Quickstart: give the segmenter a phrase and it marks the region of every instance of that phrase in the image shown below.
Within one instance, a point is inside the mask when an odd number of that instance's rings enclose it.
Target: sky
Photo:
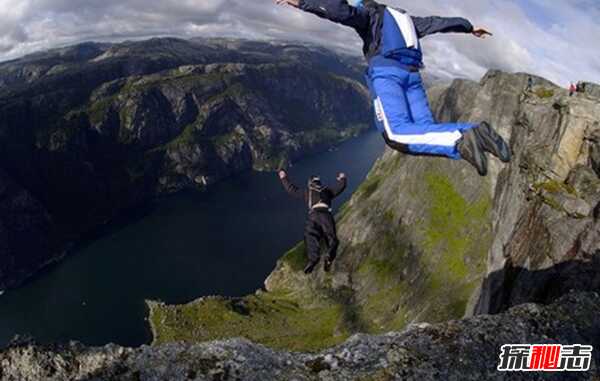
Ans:
[[[0,61],[16,58],[33,52],[84,41],[118,41],[158,36],[195,37],[241,37],[249,39],[279,39],[304,41],[361,54],[361,41],[353,30],[288,7],[274,5],[274,0],[0,0]],[[563,86],[581,79],[600,83],[600,6],[600,0],[425,0],[415,1],[387,0],[387,4],[404,8],[414,15],[461,16],[468,18],[474,25],[485,27],[494,33],[493,37],[481,41],[470,35],[449,34],[429,36],[423,39],[426,66],[431,73],[445,77],[462,77],[478,79],[489,69],[500,69],[512,72],[527,72],[543,76]]]

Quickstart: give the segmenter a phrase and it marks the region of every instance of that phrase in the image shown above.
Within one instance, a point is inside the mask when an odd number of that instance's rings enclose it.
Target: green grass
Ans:
[[[281,260],[290,266],[291,269],[296,272],[303,270],[303,269],[306,264],[307,258],[306,260],[305,245],[303,241],[296,246],[290,250],[286,253],[284,255]]]
[[[317,351],[341,343],[349,336],[350,332],[339,328],[343,317],[343,305],[333,305],[327,307],[310,309],[301,307],[292,299],[288,299],[285,294],[262,293],[237,300],[229,300],[221,298],[203,300],[180,306],[166,306],[159,304],[150,303],[150,320],[154,335],[154,344],[159,344],[177,341],[200,342],[236,337],[243,337],[276,349],[284,349],[298,351]]]
[[[408,322],[406,311],[401,307],[405,304],[406,298],[409,292],[404,283],[393,282],[373,293],[361,309],[361,313],[368,325],[368,333],[378,334],[396,330],[401,330],[405,328]],[[400,305],[400,308],[395,307]]]
[[[538,191],[543,190],[549,193],[567,193],[573,195],[577,195],[576,189],[572,186],[568,184],[554,180],[550,180],[538,183],[533,185],[534,190]]]
[[[368,177],[360,186],[357,191],[360,198],[365,199],[369,198],[378,189],[382,182],[383,177],[377,174],[373,173],[368,176]]]
[[[540,87],[535,90],[535,94],[540,98],[544,99],[548,98],[552,98],[554,95],[554,90],[545,88],[544,87]]]
[[[492,204],[488,198],[483,198],[472,204],[468,203],[454,188],[449,178],[445,175],[434,173],[428,173],[425,180],[427,185],[429,221],[426,227],[426,238],[425,245],[427,250],[432,252],[441,250],[444,268],[453,279],[459,281],[465,278],[469,272],[464,256],[470,252],[473,244],[477,242],[476,233],[484,229],[489,224],[488,219]]]
[[[424,245],[425,252],[422,258],[422,267],[426,270],[425,281],[423,285],[423,297],[430,302],[430,308],[425,317],[428,322],[437,322],[460,317],[464,314],[468,300],[484,272],[488,249],[491,243],[490,213],[492,203],[486,194],[471,204],[455,189],[450,178],[444,174],[433,172],[426,175],[425,179],[427,186],[425,194],[429,217],[424,227],[425,240]]]
[[[391,229],[380,233],[380,240],[372,245],[369,251],[369,255],[365,258],[358,268],[358,273],[369,277],[374,278],[379,287],[384,287],[391,282],[398,282],[402,277],[401,273],[407,264],[408,256],[407,257],[408,249],[403,235],[394,230],[397,227],[391,226]]]

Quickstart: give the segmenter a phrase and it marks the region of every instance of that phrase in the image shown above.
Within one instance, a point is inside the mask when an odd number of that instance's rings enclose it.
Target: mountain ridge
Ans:
[[[327,148],[367,129],[370,107],[367,91],[359,81],[361,66],[324,49],[229,40],[193,41],[169,38],[111,44],[89,43],[38,54],[0,65],[0,134],[0,175],[9,186],[2,189],[5,214],[1,215],[0,289],[15,287],[46,264],[60,259],[74,242],[131,209],[152,201],[155,197],[189,188],[201,189],[236,173],[249,170],[274,170],[283,163]]]

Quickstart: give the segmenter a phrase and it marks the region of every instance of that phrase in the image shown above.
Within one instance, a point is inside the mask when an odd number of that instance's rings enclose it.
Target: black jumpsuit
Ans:
[[[328,258],[332,261],[335,259],[339,242],[337,236],[335,220],[331,210],[332,200],[341,194],[345,190],[347,183],[346,178],[339,179],[335,187],[326,187],[321,190],[319,200],[313,200],[313,204],[320,203],[328,206],[319,206],[313,207],[309,206],[309,211],[305,226],[304,237],[307,255],[310,262],[315,263],[320,259],[320,243],[323,238],[325,240]],[[309,204],[309,189],[302,190],[292,183],[291,183],[287,177],[281,180],[286,191],[294,197],[304,199]]]

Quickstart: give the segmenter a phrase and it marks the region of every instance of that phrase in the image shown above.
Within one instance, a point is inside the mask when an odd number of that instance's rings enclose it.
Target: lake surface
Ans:
[[[0,296],[0,346],[7,344],[16,334],[32,336],[41,344],[76,340],[88,345],[102,345],[112,342],[126,346],[138,346],[152,340],[146,321],[147,312],[144,299],[161,300],[168,303],[185,303],[202,296],[213,295],[242,296],[262,287],[264,280],[273,269],[278,258],[302,239],[306,208],[303,202],[289,198],[275,174],[250,172],[215,185],[205,192],[187,192],[160,200],[153,207],[130,216],[127,222],[109,228],[97,239],[80,247],[64,261],[52,267],[25,286]],[[289,170],[290,176],[300,187],[311,174],[318,174],[328,183],[332,183],[339,171],[348,174],[349,186],[346,192],[336,200],[335,207],[339,208],[363,180],[383,149],[382,138],[373,132],[346,142],[333,151],[323,153],[298,162]]]

